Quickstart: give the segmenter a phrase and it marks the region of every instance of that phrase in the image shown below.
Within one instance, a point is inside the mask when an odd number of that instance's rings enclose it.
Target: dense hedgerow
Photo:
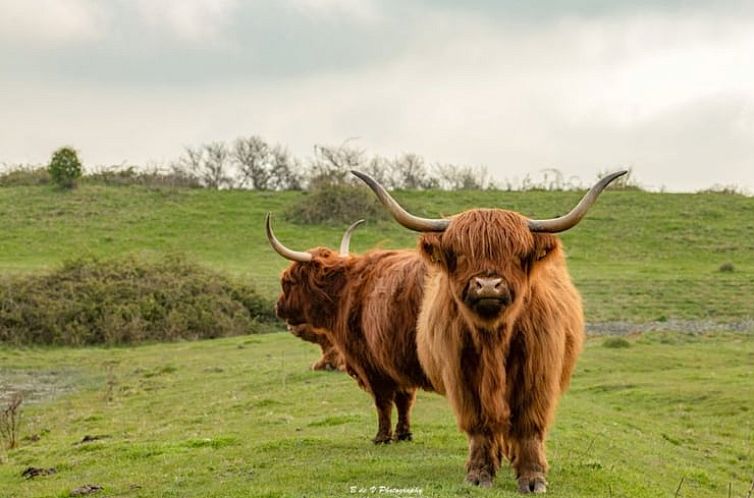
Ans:
[[[154,169],[141,170],[133,166],[118,168],[102,168],[82,177],[82,183],[99,184],[109,186],[125,186],[136,185],[151,188],[202,188],[201,180],[190,172],[174,168],[166,170]]]
[[[13,168],[0,172],[0,187],[30,186],[45,185],[50,184],[52,180],[49,172],[46,166],[18,166]]]
[[[188,262],[182,258],[172,256],[156,261],[144,261],[134,258],[111,260],[81,259],[66,263],[59,269],[45,274],[7,276],[0,279],[0,341],[16,345],[29,344],[47,344],[54,345],[127,344],[145,341],[169,341],[181,339],[202,339],[253,333],[265,328],[261,323],[274,320],[271,303],[258,295],[252,287]]]

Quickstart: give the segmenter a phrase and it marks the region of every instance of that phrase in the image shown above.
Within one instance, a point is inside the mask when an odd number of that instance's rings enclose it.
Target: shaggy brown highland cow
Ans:
[[[565,231],[578,223],[605,187],[624,172],[612,174],[597,183],[568,215],[550,220],[531,220],[517,213],[498,209],[472,209],[447,219],[424,219],[408,214],[372,177],[353,171],[373,190],[399,223],[423,234],[419,242],[420,250],[430,267],[417,326],[418,353],[421,363],[435,390],[447,396],[455,413],[459,427],[467,434],[469,445],[466,480],[489,488],[504,456],[509,459],[516,475],[519,491],[541,493],[547,490],[546,472],[548,467],[544,445],[547,431],[553,420],[558,399],[567,387],[584,337],[581,300],[569,277],[560,240],[553,233]]]
[[[281,277],[282,292],[276,306],[278,316],[293,326],[307,324],[330,332],[330,338],[345,359],[347,372],[356,379],[360,386],[372,395],[378,412],[378,431],[373,440],[375,444],[412,439],[410,428],[410,412],[414,402],[417,387],[431,389],[431,385],[420,366],[416,348],[416,321],[422,296],[427,267],[417,251],[374,250],[361,255],[344,256],[326,248],[317,248],[304,252],[287,249],[272,233],[269,212],[266,219],[267,237],[273,248],[282,256],[293,261]],[[390,424],[393,403],[397,407],[398,419],[394,435]]]

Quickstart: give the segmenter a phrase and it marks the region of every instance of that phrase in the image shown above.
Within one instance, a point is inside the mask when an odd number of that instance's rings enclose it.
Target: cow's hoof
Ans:
[[[470,470],[466,477],[466,482],[470,484],[479,486],[485,488],[490,488],[492,485],[492,477],[488,471],[484,470],[479,471],[477,470]]]
[[[530,477],[522,477],[518,478],[518,488],[519,492],[526,494],[531,493],[546,493],[547,489],[547,483],[546,479],[542,476],[534,476]]]
[[[377,434],[372,440],[372,441],[375,445],[386,444],[390,444],[392,441],[392,435],[388,433],[389,434]]]
[[[401,433],[396,433],[395,436],[395,440],[398,441],[411,441],[413,440],[413,436],[411,432],[403,432]]]

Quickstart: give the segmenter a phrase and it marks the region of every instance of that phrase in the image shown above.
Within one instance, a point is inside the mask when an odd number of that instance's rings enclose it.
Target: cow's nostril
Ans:
[[[501,291],[505,287],[502,278],[475,277],[474,280],[474,286],[476,291],[483,291],[490,292]]]

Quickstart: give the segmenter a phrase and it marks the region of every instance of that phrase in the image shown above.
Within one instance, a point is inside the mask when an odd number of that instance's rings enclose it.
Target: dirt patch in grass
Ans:
[[[50,400],[74,390],[76,383],[76,373],[70,370],[42,370],[20,369],[0,369],[0,405],[5,404],[15,392],[23,393],[24,404],[32,404]]]
[[[594,336],[613,335],[618,336],[650,332],[678,332],[698,334],[712,332],[754,332],[754,319],[726,323],[721,323],[708,320],[673,320],[636,323],[621,321],[586,323],[586,332],[588,336]]]

